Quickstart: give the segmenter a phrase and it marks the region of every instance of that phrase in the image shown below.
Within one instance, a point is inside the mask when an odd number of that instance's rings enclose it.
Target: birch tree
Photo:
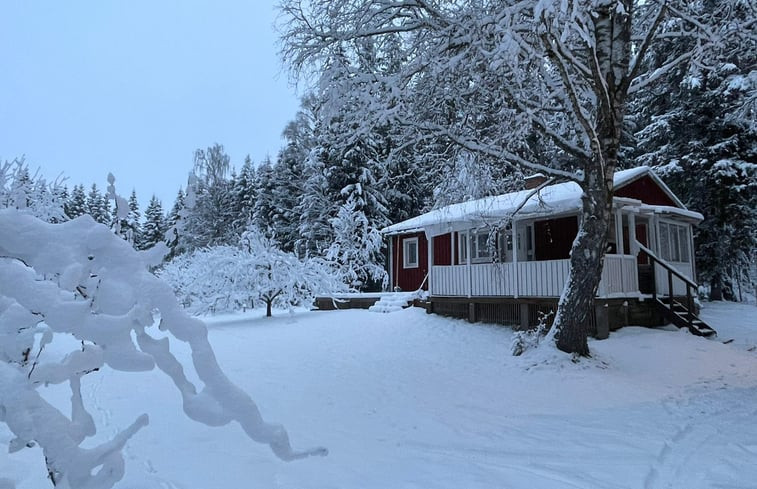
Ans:
[[[680,1],[586,0],[454,0],[283,0],[282,5],[282,55],[295,77],[308,79],[332,102],[337,121],[364,133],[387,124],[401,128],[405,145],[424,140],[443,139],[461,148],[526,172],[539,171],[557,180],[575,181],[583,190],[580,228],[571,252],[571,269],[553,326],[558,349],[587,357],[590,313],[601,276],[611,212],[613,184],[628,97],[685,60],[702,58],[725,36],[754,27],[754,19],[740,22],[729,18],[725,7],[712,22],[697,14],[701,4]],[[643,62],[651,45],[684,36],[694,39],[689,50],[667,60],[655,72],[644,71]],[[382,67],[363,62],[367,40],[374,51],[393,50],[395,63]],[[328,85],[330,67],[337,64],[350,75],[340,77],[339,87]],[[353,108],[347,112],[338,110],[340,100],[349,100]]]

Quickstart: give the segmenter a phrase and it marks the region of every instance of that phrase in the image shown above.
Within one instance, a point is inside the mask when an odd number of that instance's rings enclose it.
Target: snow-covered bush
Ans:
[[[159,275],[171,285],[182,304],[194,313],[223,312],[257,307],[260,303],[265,304],[269,317],[273,306],[285,307],[310,305],[318,294],[328,295],[346,291],[347,287],[339,281],[337,275],[329,263],[319,258],[298,259],[293,253],[284,252],[277,247],[274,241],[255,228],[251,228],[243,233],[238,246],[215,246],[201,249],[176,258],[162,269]]]
[[[511,351],[514,356],[519,356],[528,351],[536,349],[544,340],[549,331],[549,320],[553,313],[541,314],[538,321],[536,328],[520,331],[515,331],[511,345]]]
[[[57,182],[49,183],[42,177],[37,174],[32,175],[24,159],[20,158],[9,162],[0,163],[0,209],[7,208],[14,208],[48,222],[59,222],[66,219],[63,207],[63,200],[61,196],[61,189]]]
[[[1,209],[0,214],[0,420],[16,437],[8,444],[11,452],[38,444],[43,452],[51,481],[59,488],[96,489],[112,487],[124,475],[125,463],[121,451],[128,439],[149,422],[144,414],[105,443],[83,449],[82,444],[96,433],[96,426],[81,396],[82,379],[106,366],[120,371],[145,371],[158,368],[171,378],[182,398],[184,412],[192,419],[215,427],[236,421],[252,440],[268,445],[279,458],[287,460],[325,453],[325,448],[294,451],[282,426],[265,423],[253,399],[228,380],[216,361],[203,322],[186,316],[168,284],[147,271],[149,266],[159,263],[166,248],[161,245],[148,252],[138,252],[106,227],[85,216],[59,224],[48,224],[17,209]],[[48,403],[40,393],[48,384],[69,384],[72,402],[66,409]],[[192,351],[192,365],[182,365],[168,348],[175,341],[187,342]],[[183,372],[193,367],[201,384],[196,386]],[[50,353],[52,345],[56,351],[68,351],[62,359]]]

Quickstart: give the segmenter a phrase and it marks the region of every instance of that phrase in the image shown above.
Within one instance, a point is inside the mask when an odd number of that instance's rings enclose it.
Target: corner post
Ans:
[[[393,291],[394,287],[394,255],[393,251],[394,247],[394,238],[391,234],[389,237],[389,251],[388,255],[389,275],[389,292]]]
[[[433,243],[435,238],[432,236],[427,236],[427,284],[429,295],[431,294],[432,290],[432,271],[434,260],[434,248]]]
[[[515,299],[519,298],[519,283],[520,279],[518,271],[518,251],[519,245],[517,227],[518,221],[513,218],[511,222],[512,248],[512,253],[513,281],[513,295]]]

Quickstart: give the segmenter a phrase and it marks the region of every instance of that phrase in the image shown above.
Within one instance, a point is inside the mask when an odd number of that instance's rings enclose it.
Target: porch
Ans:
[[[431,267],[429,290],[432,296],[449,297],[531,297],[535,298],[558,297],[562,294],[569,272],[569,259],[496,263],[485,263],[443,266],[435,265]],[[606,255],[598,294],[599,298],[639,297],[639,290],[637,264],[636,257],[632,255]]]

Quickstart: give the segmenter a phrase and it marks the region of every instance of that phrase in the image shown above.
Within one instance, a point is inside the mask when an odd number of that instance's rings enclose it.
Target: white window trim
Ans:
[[[403,239],[403,269],[413,269],[419,267],[419,248],[418,237],[408,238]],[[416,259],[415,263],[408,262],[408,249],[411,244],[415,244],[415,255]]]
[[[458,264],[463,265],[467,264],[468,258],[468,254],[470,246],[469,235],[467,231],[461,231],[457,233],[458,247]]]
[[[471,254],[471,263],[488,263],[493,261],[493,255],[495,251],[486,246],[486,255],[480,256],[478,242],[479,236],[485,236],[488,242],[489,236],[489,232],[470,232],[469,251]],[[495,244],[497,239],[499,239],[499,232],[495,237]]]
[[[659,219],[657,227],[661,228],[663,224],[668,226],[668,256],[667,260],[671,263],[692,264],[693,262],[693,252],[691,244],[692,242],[692,232],[690,224],[664,219]],[[679,226],[680,227],[685,229],[687,253],[687,261],[673,260],[672,257],[672,248],[673,242],[672,235],[670,232],[671,226],[675,227],[677,235]],[[679,247],[678,251],[679,257],[682,247],[679,236],[677,236],[676,241]],[[659,247],[660,256],[663,257],[664,254],[662,250],[662,240],[660,240]]]

